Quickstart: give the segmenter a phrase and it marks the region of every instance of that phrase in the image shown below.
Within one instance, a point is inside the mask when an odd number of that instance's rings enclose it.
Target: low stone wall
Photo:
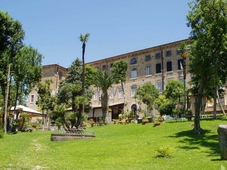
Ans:
[[[219,143],[221,154],[221,159],[227,160],[227,125],[219,125],[218,127]]]
[[[96,135],[82,134],[75,134],[71,133],[73,134],[51,134],[51,136],[50,140],[53,141],[65,141],[69,140],[84,139],[88,139],[96,137],[94,136]]]

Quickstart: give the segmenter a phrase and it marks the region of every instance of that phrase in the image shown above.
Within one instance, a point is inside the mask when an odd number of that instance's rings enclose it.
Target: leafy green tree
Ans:
[[[52,80],[50,79],[46,79],[44,83],[39,82],[37,86],[38,88],[38,99],[36,104],[41,108],[43,114],[45,114],[45,110],[46,111],[47,119],[47,124],[49,121],[50,114],[49,111],[53,111],[55,106],[56,101],[56,97],[55,96],[51,96],[51,92],[50,85],[52,82]],[[43,124],[45,123],[43,119]]]
[[[184,94],[184,89],[183,85],[184,87],[183,83],[178,80],[170,80],[166,85],[166,87],[164,91],[164,96],[165,94],[166,98],[172,100],[173,103],[176,104],[181,104],[181,98]]]
[[[227,72],[227,35],[227,4],[225,0],[194,0],[189,4],[190,8],[189,12],[187,16],[188,21],[188,25],[192,28],[190,37],[192,41],[192,44],[190,49],[189,72],[192,73],[192,83],[194,87],[193,93],[196,98],[195,110],[194,127],[193,131],[198,134],[203,132],[200,126],[200,108],[202,103],[202,99],[206,94],[206,96],[211,93],[211,89],[216,92],[217,87],[226,82]],[[213,116],[216,118],[216,115]]]
[[[59,105],[55,105],[52,117],[55,121],[55,122],[58,127],[59,130],[62,125],[64,129],[67,130],[70,128],[69,125],[66,120],[66,115],[65,117],[67,109],[65,104],[61,104]]]
[[[126,80],[126,76],[128,65],[128,63],[124,60],[121,59],[119,60],[115,62],[114,61],[113,67],[111,71],[114,77],[115,82],[116,84],[120,83],[122,88],[124,100],[124,109],[125,107],[125,99],[124,84],[123,84]]]
[[[103,72],[99,70],[97,70],[97,72],[95,76],[94,82],[95,86],[100,88],[102,92],[101,95],[101,104],[102,110],[103,122],[105,125],[107,110],[108,112],[108,100],[109,98],[108,89],[111,87],[115,80],[113,74],[111,72],[107,71],[103,71]]]
[[[14,108],[16,108],[16,104],[21,101],[22,101],[23,97],[28,95],[32,88],[34,88],[37,83],[41,80],[42,76],[42,68],[41,66],[42,56],[38,51],[34,49],[30,46],[29,47],[25,46],[17,53],[15,58],[14,59],[12,67],[13,84],[15,85],[16,95],[14,101]]]
[[[149,110],[149,111],[153,109],[154,108],[155,100],[159,95],[159,91],[154,85],[150,83],[147,83],[143,85],[138,88],[135,95],[136,97],[137,98],[143,102],[143,103],[147,105],[147,110]]]
[[[82,62],[77,58],[71,65],[64,81],[60,83],[59,91],[57,96],[58,100],[58,104],[64,104],[68,107],[71,107],[73,112],[76,116],[76,121],[75,125],[77,129],[80,126],[82,118],[83,118],[82,107],[84,104],[86,112],[89,109],[90,101],[92,97],[93,93],[90,87],[91,83],[93,83],[94,76],[93,75],[95,74],[95,70],[88,65],[84,68],[86,69],[85,83],[86,81],[84,95],[82,95],[82,74],[83,70],[82,66]]]
[[[23,44],[22,42],[24,38],[24,31],[20,22],[18,21],[14,21],[8,14],[1,11],[0,12],[0,86],[2,94],[4,98],[4,107],[3,105],[4,111],[4,128],[5,134],[7,131],[7,115],[8,103],[9,89],[10,69],[11,64],[14,58],[18,51],[22,48]]]

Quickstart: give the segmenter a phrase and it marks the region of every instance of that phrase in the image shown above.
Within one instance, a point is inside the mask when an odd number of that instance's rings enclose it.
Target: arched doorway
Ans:
[[[138,117],[138,115],[136,113],[138,109],[137,106],[137,104],[132,104],[131,107],[131,112],[133,113],[133,117],[137,119]]]

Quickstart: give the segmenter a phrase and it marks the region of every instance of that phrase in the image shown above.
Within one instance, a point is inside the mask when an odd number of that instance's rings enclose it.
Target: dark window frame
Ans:
[[[166,68],[167,72],[173,71],[172,66],[172,61],[167,61],[166,64]]]
[[[155,54],[155,58],[157,59],[161,58],[161,53],[160,52]]]
[[[167,56],[172,56],[172,52],[173,51],[170,50],[166,51],[166,56],[169,57]]]
[[[146,55],[145,57],[145,61],[150,61],[151,59],[151,55]]]
[[[156,74],[158,74],[162,72],[162,67],[161,63],[156,63]]]

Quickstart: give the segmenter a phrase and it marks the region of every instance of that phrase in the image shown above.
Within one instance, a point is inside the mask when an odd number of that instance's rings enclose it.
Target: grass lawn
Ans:
[[[12,135],[5,135],[3,139],[0,139],[0,169],[15,170],[19,169],[26,170],[44,169],[57,170],[91,169],[124,170],[143,170],[153,169],[160,170],[212,170],[227,169],[227,161],[220,160],[217,128],[219,124],[227,124],[227,118],[215,120],[201,120],[201,127],[207,132],[203,135],[195,135],[191,133],[193,122],[164,122],[161,126],[153,127],[153,123],[144,125],[139,124],[117,125],[99,126],[90,128],[95,131],[96,137],[92,139],[57,142],[50,141],[50,131],[37,131],[30,133],[22,132]],[[157,157],[158,153],[154,150],[162,146],[170,146],[175,149],[169,158],[163,158]]]

